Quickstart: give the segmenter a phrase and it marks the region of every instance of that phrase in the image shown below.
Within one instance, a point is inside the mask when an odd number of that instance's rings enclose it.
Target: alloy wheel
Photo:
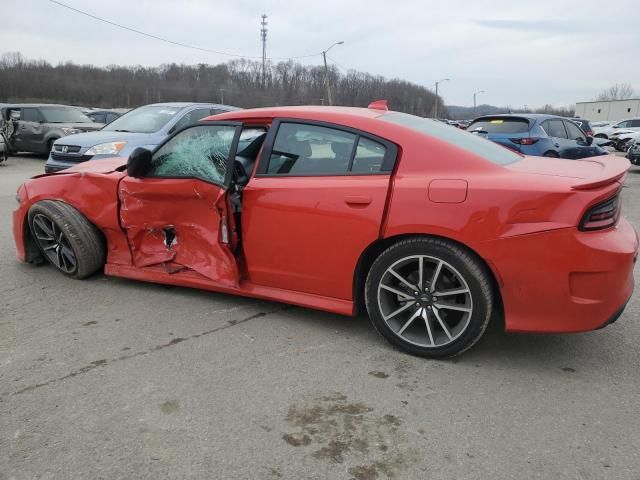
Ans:
[[[473,311],[473,302],[471,292],[466,280],[451,264],[433,256],[413,255],[398,260],[385,271],[380,280],[377,293],[378,304],[383,320],[394,333],[403,340],[417,346],[428,348],[442,347],[451,344],[463,334],[469,325]]]
[[[60,228],[49,218],[43,214],[39,213],[34,216],[32,220],[32,227],[34,236],[39,246],[50,262],[60,270],[68,274],[73,274],[77,269],[77,258],[67,238]]]

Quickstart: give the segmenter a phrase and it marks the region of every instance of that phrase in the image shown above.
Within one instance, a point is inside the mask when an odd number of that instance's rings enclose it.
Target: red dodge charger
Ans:
[[[619,317],[633,292],[633,267],[638,251],[638,234],[621,215],[620,191],[629,164],[626,159],[610,156],[577,161],[523,156],[477,136],[436,121],[387,110],[385,102],[375,102],[366,109],[339,107],[288,107],[245,110],[220,114],[177,132],[152,152],[138,148],[125,163],[120,159],[90,161],[64,171],[31,179],[19,187],[13,227],[19,260],[36,263],[46,260],[67,276],[82,279],[102,269],[108,275],[269,299],[353,316],[364,307],[376,329],[393,344],[410,353],[434,358],[459,354],[478,341],[491,320],[504,317],[505,329],[516,332],[577,332],[601,328]]]

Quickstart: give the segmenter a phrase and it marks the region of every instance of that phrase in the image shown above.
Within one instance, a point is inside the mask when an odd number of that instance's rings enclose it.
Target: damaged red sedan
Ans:
[[[506,330],[516,332],[577,332],[597,329],[617,319],[633,292],[633,268],[639,244],[635,230],[621,215],[620,191],[629,164],[626,159],[610,156],[577,161],[524,156],[443,123],[387,110],[384,102],[376,102],[366,109],[339,107],[290,107],[244,110],[218,115],[176,133],[152,153],[138,148],[124,164],[122,159],[91,161],[62,172],[33,178],[19,188],[13,226],[19,260],[35,263],[46,260],[70,278],[83,278],[103,269],[107,275],[269,299],[353,316],[365,308],[375,328],[391,343],[412,354],[433,357],[456,355],[477,343],[491,320],[504,318]]]

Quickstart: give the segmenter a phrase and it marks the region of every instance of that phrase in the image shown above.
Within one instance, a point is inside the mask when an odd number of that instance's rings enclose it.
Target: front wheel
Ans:
[[[614,148],[618,151],[622,152],[626,152],[628,148],[627,141],[625,140],[621,140],[617,142],[616,142],[614,146]]]
[[[478,259],[464,248],[443,239],[423,238],[413,238],[398,242],[387,249],[376,259],[369,272],[365,287],[365,297],[368,313],[374,326],[390,343],[411,354],[427,357],[437,358],[457,355],[472,347],[482,336],[492,315],[494,300],[490,274]]]
[[[49,156],[53,148],[53,146],[56,140],[59,140],[56,138],[51,138],[53,139],[49,139],[46,145],[47,149],[46,155]]]
[[[102,268],[105,262],[105,244],[102,235],[94,225],[76,209],[65,203],[57,201],[45,200],[33,205],[29,210],[28,219],[32,235],[44,257],[63,274],[78,279],[85,278]]]

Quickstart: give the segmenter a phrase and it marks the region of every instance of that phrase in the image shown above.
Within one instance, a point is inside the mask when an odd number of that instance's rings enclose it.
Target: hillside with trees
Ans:
[[[511,113],[538,113],[563,116],[566,117],[573,117],[575,111],[573,106],[567,108],[561,107],[557,107],[547,104],[542,107],[533,109],[513,108],[510,106],[505,106],[501,107],[483,104],[476,107],[471,107],[448,105],[449,118],[454,119],[472,119],[480,116],[487,115]]]
[[[28,60],[18,53],[5,53],[0,58],[0,102],[39,102],[60,103],[93,107],[134,107],[155,102],[184,101],[224,103],[245,108],[276,105],[327,104],[324,67],[306,66],[290,61],[268,65],[263,79],[260,61],[236,60],[216,65],[200,64],[196,65],[170,64],[153,67],[111,65],[106,67],[68,63],[54,65],[42,60]],[[366,106],[374,99],[388,99],[391,109],[428,117],[433,113],[436,97],[429,89],[400,79],[390,79],[352,70],[344,73],[333,66],[328,70],[334,104],[350,106]],[[439,97],[438,112],[446,112],[446,108]]]

